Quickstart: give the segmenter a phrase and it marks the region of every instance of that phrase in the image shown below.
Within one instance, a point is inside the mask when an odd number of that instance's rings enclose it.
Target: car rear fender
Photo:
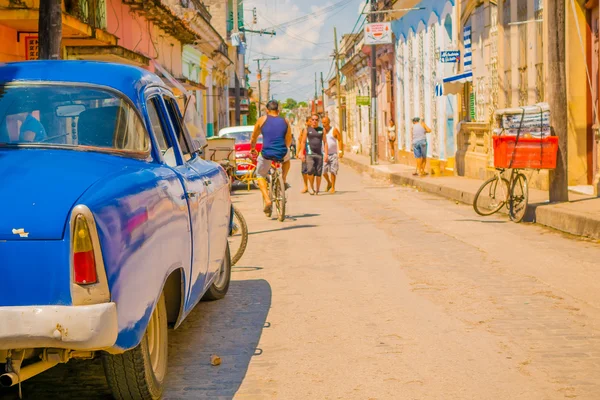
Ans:
[[[151,317],[163,292],[165,295],[168,323],[176,329],[183,321],[185,317],[184,308],[184,296],[185,280],[183,272],[181,268],[173,268],[165,278],[160,290],[156,296],[156,300],[148,306],[144,315],[132,328],[119,331],[119,338],[114,346],[106,350],[110,354],[120,354],[139,345],[142,339],[148,325]],[[119,345],[120,340],[128,343],[127,349]]]

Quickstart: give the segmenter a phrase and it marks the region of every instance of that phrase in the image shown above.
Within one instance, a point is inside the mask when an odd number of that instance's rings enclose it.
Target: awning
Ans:
[[[460,93],[463,89],[463,85],[467,82],[471,82],[473,76],[472,71],[468,71],[460,74],[448,77],[443,79],[443,94],[445,95],[452,94],[456,94]]]

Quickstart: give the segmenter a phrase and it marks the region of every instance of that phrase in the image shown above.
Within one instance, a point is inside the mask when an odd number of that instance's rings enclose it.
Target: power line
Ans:
[[[280,24],[275,25],[267,29],[280,29],[299,23],[303,22],[315,17],[326,14],[335,10],[338,8],[343,8],[350,4],[354,0],[342,0],[332,5],[316,11],[291,20]]]
[[[319,43],[313,42],[309,40],[295,35],[291,33],[286,29],[275,28],[275,30],[277,30],[281,31],[281,33],[299,41],[304,42],[306,42],[314,45],[321,46],[326,45],[332,43],[331,41]],[[267,22],[274,23],[274,22],[267,17],[262,14],[261,15]]]

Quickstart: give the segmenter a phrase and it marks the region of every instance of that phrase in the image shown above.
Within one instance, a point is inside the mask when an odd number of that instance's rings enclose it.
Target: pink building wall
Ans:
[[[123,4],[121,0],[106,0],[107,27],[107,31],[119,38],[118,44],[130,50],[141,54],[158,62],[176,77],[182,76],[182,45],[180,41],[164,32],[154,24],[138,14],[132,11],[128,5]],[[147,69],[153,70],[151,66]]]

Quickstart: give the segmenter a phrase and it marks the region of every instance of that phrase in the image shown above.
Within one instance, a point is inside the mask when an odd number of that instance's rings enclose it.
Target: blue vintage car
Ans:
[[[107,380],[116,398],[155,399],[161,397],[167,364],[167,325],[177,327],[201,299],[221,299],[228,290],[231,272],[228,242],[231,208],[227,174],[217,164],[201,159],[197,141],[191,140],[172,91],[155,75],[140,68],[106,63],[70,61],[43,61],[0,64],[0,385],[11,386],[70,358],[103,357]]]

